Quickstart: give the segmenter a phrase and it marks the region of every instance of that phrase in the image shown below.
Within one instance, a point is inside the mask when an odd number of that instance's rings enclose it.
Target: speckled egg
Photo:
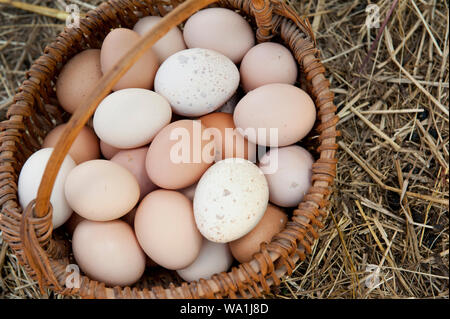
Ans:
[[[245,235],[253,229],[262,217],[267,207],[269,195],[268,185],[263,173],[256,165],[245,159],[230,158],[218,162],[209,168],[204,174],[199,181],[196,189],[193,203],[195,220],[198,228],[204,237],[213,242],[226,243],[237,239]]]
[[[230,59],[220,53],[205,49],[195,48],[186,50],[180,51],[169,57],[160,67],[155,78],[155,91],[165,97],[170,103],[174,112],[180,115],[193,117],[203,115],[214,111],[223,105],[235,92],[239,84],[240,77],[238,69]]]

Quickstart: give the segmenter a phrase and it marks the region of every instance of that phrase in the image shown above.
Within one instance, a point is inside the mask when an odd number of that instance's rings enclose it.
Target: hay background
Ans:
[[[388,22],[386,29],[362,72],[363,61],[376,37],[378,29],[367,30],[365,8],[370,2],[363,0],[290,0],[301,14],[308,15],[315,30],[341,118],[338,127],[341,131],[338,169],[327,226],[307,260],[299,264],[293,275],[285,279],[270,297],[281,298],[449,298],[449,230],[448,193],[449,129],[448,118],[430,98],[429,93],[448,110],[449,94],[448,38],[449,34],[449,8],[445,0],[400,0]],[[4,118],[6,111],[25,76],[25,72],[64,25],[62,21],[10,7],[0,3],[0,119]],[[26,274],[0,235],[0,298],[62,298],[52,293],[41,295],[36,284]],[[64,1],[29,0],[25,2],[65,10]],[[381,23],[392,5],[393,0],[374,1],[380,7]],[[79,5],[83,13],[102,1],[66,1]],[[379,267],[379,281],[372,289],[368,283],[375,268]],[[389,38],[395,51],[395,61],[390,57]],[[387,110],[391,113],[375,114],[374,110]],[[360,120],[363,115],[368,121]],[[406,109],[409,113],[399,112]]]

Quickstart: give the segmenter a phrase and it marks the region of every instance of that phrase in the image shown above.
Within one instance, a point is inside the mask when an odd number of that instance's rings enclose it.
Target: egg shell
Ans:
[[[110,159],[122,149],[118,148],[117,148],[113,146],[112,146],[101,140],[100,139],[100,144],[99,142],[101,153],[105,159]]]
[[[216,161],[228,158],[244,158],[254,162],[256,161],[256,153],[257,149],[256,145],[247,141],[235,128],[232,114],[216,112],[200,117],[199,119],[204,126],[207,127],[207,131],[211,133],[211,135],[214,139],[215,145],[215,155]]]
[[[141,202],[137,210],[135,218],[135,229],[136,235],[141,246],[147,255],[156,263],[168,269],[175,270],[184,268],[191,264],[199,255],[202,243],[202,238],[195,224],[192,208],[192,202],[179,192],[167,190],[157,190],[147,195]]]
[[[264,85],[247,93],[240,101],[236,107],[233,117],[235,125],[250,142],[265,146],[278,147],[294,144],[302,139],[310,132],[314,125],[316,117],[316,111],[314,103],[309,95],[303,90],[292,85],[286,84],[277,83]]]
[[[269,195],[268,185],[262,172],[256,165],[245,159],[230,158],[218,162],[209,168],[204,174],[199,181],[196,189],[193,203],[195,220],[198,228],[204,237],[213,242],[226,243],[237,239],[245,235],[253,229],[262,217],[267,207]]]
[[[283,207],[293,207],[298,205],[301,201],[311,185],[312,167],[314,161],[313,157],[305,148],[295,145],[285,147],[272,149],[261,158],[259,165],[260,169],[264,172],[269,186],[270,202]]]
[[[103,222],[84,220],[75,229],[72,240],[72,248],[75,259],[78,265],[87,275],[91,279],[102,282],[111,287],[118,286],[125,286],[130,285],[138,281],[145,271],[146,257],[139,245],[135,235],[131,227],[123,221],[118,220]]]
[[[227,271],[230,267],[233,261],[233,257],[227,244],[217,243],[209,241],[203,238],[202,246],[199,255],[194,262],[187,267],[176,271],[180,277],[186,281],[196,281],[202,278],[206,280],[211,278],[215,274]]]
[[[236,106],[238,103],[241,97],[241,95],[238,90],[225,104],[224,104],[218,109],[214,112],[220,112],[233,114]]]
[[[42,148],[31,155],[25,162],[20,172],[18,180],[18,196],[19,202],[23,209],[24,210],[32,200],[36,199],[38,190],[47,164],[53,151],[53,148]],[[70,155],[66,155],[59,170],[51,193],[50,202],[52,206],[52,222],[53,228],[58,228],[69,219],[73,211],[65,197],[64,188],[65,182],[71,171],[75,168],[76,164]]]
[[[235,92],[239,85],[239,71],[233,62],[225,56],[214,51],[203,49],[195,48],[177,52],[162,63],[155,77],[155,91],[168,99],[174,113],[181,115],[191,117],[200,116],[212,112],[222,106]]]
[[[141,148],[126,150],[121,150],[111,158],[111,161],[116,163],[122,166],[130,171],[135,177],[138,182],[140,189],[140,194],[139,201],[146,195],[157,188],[157,187],[150,179],[147,174],[145,166],[146,157],[148,152],[148,147],[141,147]]]
[[[180,192],[184,195],[189,199],[192,201],[194,198],[195,192],[197,185],[197,183],[194,184],[185,188],[179,190],[179,192]]]
[[[87,49],[73,56],[63,67],[56,81],[56,95],[61,106],[66,112],[73,113],[81,105],[83,101],[99,82],[103,74],[102,73],[100,62],[100,50],[96,49]]]
[[[93,121],[95,133],[104,141],[110,145],[122,149],[137,148],[148,144],[160,130],[170,122],[172,112],[169,104],[165,98],[158,94],[149,90],[137,88],[130,88],[117,91],[109,95],[100,103],[95,112]]]
[[[139,185],[134,175],[125,168],[118,164],[107,160],[91,160],[83,163],[74,168],[67,177],[65,183],[65,195],[70,206],[78,214],[87,219],[95,221],[107,221],[119,218],[129,212],[137,204],[140,194]]]
[[[136,206],[129,212],[120,218],[120,219],[124,221],[128,224],[133,228],[134,228],[134,220],[137,208],[137,206]]]
[[[154,44],[151,48],[158,57],[160,63],[161,63],[173,54],[179,51],[186,49],[182,33],[178,28],[179,27],[174,27],[163,37]],[[133,29],[136,32],[140,35],[143,36],[153,28],[162,18],[158,16],[148,16],[140,19],[135,25]]]
[[[282,210],[275,206],[269,204],[264,215],[257,225],[246,235],[232,242],[228,243],[233,257],[241,263],[245,263],[250,261],[255,253],[260,252],[260,244],[264,242],[269,243],[273,237],[283,229],[287,223],[288,217]]]
[[[214,160],[214,140],[202,139],[205,128],[200,122],[189,120],[182,120],[171,123],[161,130],[154,139],[149,148],[146,159],[146,167],[147,173],[153,183],[162,188],[169,189],[181,189],[196,183],[209,166],[211,166]]]
[[[240,73],[242,86],[246,92],[250,91],[265,84],[276,83],[294,84],[297,77],[297,64],[292,54],[287,48],[280,44],[272,42],[267,42],[263,43],[260,43],[249,50],[244,57],[240,65]]]
[[[120,59],[140,40],[141,36],[136,32],[132,30],[124,28],[116,28],[109,32],[103,41],[101,49],[100,61],[101,65],[101,69],[103,73],[109,72]],[[150,49],[148,49],[119,80],[112,88],[115,91],[127,88],[137,88],[152,89],[155,75],[159,65],[159,60],[156,54]]]
[[[221,53],[228,57],[235,63],[239,63],[247,52],[255,43],[255,37],[252,29],[249,23],[239,14],[231,10],[223,8],[208,8],[199,11],[190,17],[186,22],[184,27],[183,34],[186,45],[190,48],[201,48],[210,49]]]
[[[81,130],[70,148],[68,153],[77,164],[90,160],[97,159],[100,157],[100,151],[99,140],[92,129],[86,126],[84,126]],[[55,147],[67,124],[62,124],[57,126],[52,130],[48,133],[43,142],[43,148]]]

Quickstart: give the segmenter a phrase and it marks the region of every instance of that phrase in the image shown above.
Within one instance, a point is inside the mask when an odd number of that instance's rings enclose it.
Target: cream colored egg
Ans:
[[[132,209],[138,201],[140,194],[139,184],[133,174],[125,168],[118,164],[107,160],[91,160],[83,163],[74,168],[67,177],[65,183],[65,195],[70,206],[79,215],[87,219],[97,221],[108,221],[122,217]]]
[[[150,90],[135,88],[130,88],[117,91],[107,96],[100,104],[95,112],[93,122],[95,131],[101,140],[114,147],[124,149],[137,148],[148,144],[163,127],[170,123],[172,114],[170,106],[166,99],[160,95]]]
[[[18,194],[19,202],[24,210],[32,200],[36,198],[39,187],[47,164],[53,151],[53,148],[43,148],[32,154],[26,161],[21,169],[18,181]],[[50,200],[53,210],[52,220],[53,228],[57,228],[66,222],[70,217],[73,212],[65,197],[64,190],[64,186],[67,178],[71,171],[75,168],[76,164],[74,160],[67,154],[58,172],[51,194]]]
[[[130,285],[138,281],[144,272],[146,263],[146,257],[139,245],[133,230],[126,222],[119,220],[100,222],[85,220],[76,226],[72,240],[72,248],[75,259],[79,267],[87,274],[90,279],[96,280],[102,282],[111,287]]]
[[[218,162],[209,168],[204,174],[199,181],[196,189],[193,203],[195,220],[198,228],[204,237],[213,242],[224,243],[235,240],[245,235],[253,229],[262,217],[267,207],[269,195],[268,185],[264,176],[260,169],[253,163],[244,159],[230,158]]]
[[[240,78],[238,69],[230,59],[220,53],[210,50],[197,48],[180,51],[169,57],[159,68],[155,78],[155,91],[165,97],[169,102],[172,107],[174,113],[188,117],[200,116],[214,111],[223,105],[235,92],[238,87]]]
[[[178,27],[174,27],[163,37],[155,43],[152,47],[152,49],[158,57],[160,62],[161,63],[173,54],[186,48],[182,34]],[[140,19],[132,29],[140,35],[143,36],[152,29],[155,25],[159,23],[162,17],[156,16],[148,16]]]
[[[196,281],[202,278],[206,280],[211,278],[215,274],[227,271],[230,267],[233,261],[233,259],[228,244],[211,242],[204,238],[199,255],[195,261],[187,267],[183,269],[177,270],[178,275],[186,281]]]

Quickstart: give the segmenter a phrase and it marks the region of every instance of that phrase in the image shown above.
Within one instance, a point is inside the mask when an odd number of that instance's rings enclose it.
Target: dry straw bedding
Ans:
[[[333,90],[340,118],[338,128],[341,132],[338,168],[327,225],[313,249],[312,255],[298,265],[294,273],[283,280],[281,286],[273,290],[269,298],[449,298],[449,219],[448,206],[449,184],[449,125],[448,114],[449,92],[449,7],[445,0],[389,0],[373,1],[379,6],[380,28],[393,7],[383,33],[377,41],[378,28],[366,28],[368,0],[290,0],[300,13],[308,16],[313,26]],[[0,118],[4,118],[6,111],[31,64],[62,29],[65,22],[39,14],[27,12],[1,4],[4,0],[0,0]],[[52,293],[41,295],[37,285],[24,271],[0,235],[0,298],[62,298]],[[65,4],[77,4],[83,13],[102,1],[65,0],[30,0],[25,2],[65,11]]]

